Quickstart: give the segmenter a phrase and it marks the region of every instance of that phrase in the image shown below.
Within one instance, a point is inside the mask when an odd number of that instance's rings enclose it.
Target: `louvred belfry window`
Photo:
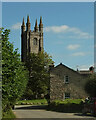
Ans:
[[[33,40],[35,46],[36,44],[37,46],[37,38],[34,38],[34,42]]]

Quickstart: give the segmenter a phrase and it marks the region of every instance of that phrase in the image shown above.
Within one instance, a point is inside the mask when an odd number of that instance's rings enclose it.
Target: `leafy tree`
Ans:
[[[2,30],[1,35],[2,33],[2,99],[3,111],[7,111],[9,109],[15,104],[16,100],[20,98],[24,91],[26,87],[28,79],[28,70],[26,70],[26,68],[21,62],[20,58],[20,54],[18,54],[18,49],[13,50],[15,49],[14,48],[13,44],[9,42],[9,36],[10,30],[9,30],[5,29],[7,30]]]
[[[90,75],[87,82],[86,81],[85,87],[85,91],[92,97],[96,97],[96,73],[91,75]]]
[[[26,65],[29,71],[29,81],[27,87],[26,94],[25,92],[25,97],[29,98],[27,99],[37,98],[41,98],[41,93],[42,95],[46,95],[48,94],[49,84],[49,77],[48,68],[49,64],[52,64],[53,62],[51,58],[51,56],[50,56],[45,52],[38,52],[40,53],[36,54],[33,53],[29,55],[27,60]]]

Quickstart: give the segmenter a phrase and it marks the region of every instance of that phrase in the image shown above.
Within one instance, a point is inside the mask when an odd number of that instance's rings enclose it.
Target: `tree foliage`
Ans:
[[[10,30],[9,30],[5,29],[7,30],[2,30],[2,93],[3,111],[5,111],[11,107],[15,104],[16,100],[20,98],[24,91],[25,90],[28,79],[28,70],[26,70],[25,66],[21,63],[20,56],[20,54],[18,54],[18,49],[13,50],[15,49],[14,48],[13,44],[9,42],[9,36]]]
[[[86,81],[85,87],[85,91],[92,97],[96,97],[96,73],[95,73],[91,75],[90,75],[87,82]]]
[[[45,52],[41,52],[37,54],[32,53],[30,56],[29,55],[26,63],[26,65],[29,71],[29,81],[27,87],[26,93],[25,94],[27,95],[25,95],[27,99],[40,98],[42,94],[43,95],[47,95],[48,94],[49,84],[49,77],[48,68],[49,64],[52,64],[53,62],[51,58],[51,56],[50,56]]]

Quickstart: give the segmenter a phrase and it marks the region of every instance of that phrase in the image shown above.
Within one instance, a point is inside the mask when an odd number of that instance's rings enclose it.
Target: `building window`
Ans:
[[[34,45],[37,45],[37,38],[34,38]]]
[[[65,100],[66,99],[70,98],[70,93],[65,93],[64,96]]]
[[[69,82],[69,76],[67,75],[65,76],[64,77],[64,81],[67,85]]]

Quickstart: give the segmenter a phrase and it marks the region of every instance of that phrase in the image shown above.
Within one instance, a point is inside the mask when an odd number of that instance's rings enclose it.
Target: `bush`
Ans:
[[[91,97],[96,97],[96,74],[91,74],[93,75],[90,75],[85,85],[85,90],[89,95]]]
[[[12,118],[16,118],[16,117],[12,111],[11,109],[6,112],[4,114],[3,118]],[[13,119],[9,119],[7,120],[11,120]],[[5,119],[1,119],[3,120]]]
[[[69,113],[74,112],[81,112],[83,107],[82,103],[80,102],[83,100],[79,99],[67,99],[63,101],[57,100],[56,100],[49,104],[48,109],[49,110],[51,110],[61,112],[71,112]]]

